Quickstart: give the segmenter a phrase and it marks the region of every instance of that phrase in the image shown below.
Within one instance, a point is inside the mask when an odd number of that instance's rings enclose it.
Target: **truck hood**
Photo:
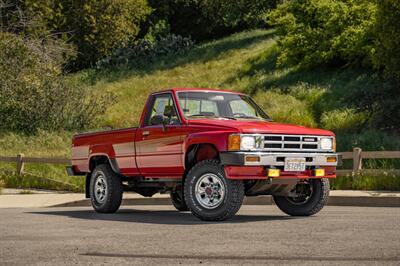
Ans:
[[[214,126],[230,128],[235,129],[241,133],[253,133],[276,134],[282,134],[305,135],[315,135],[330,136],[334,136],[333,132],[326,130],[319,129],[313,128],[309,128],[302,126],[274,122],[262,121],[252,121],[236,120],[214,119],[198,119],[194,120],[190,120],[189,124],[193,125]]]

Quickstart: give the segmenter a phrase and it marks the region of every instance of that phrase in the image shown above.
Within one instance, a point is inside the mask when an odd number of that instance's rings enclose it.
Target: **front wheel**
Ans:
[[[242,181],[226,179],[223,168],[218,160],[206,160],[198,163],[189,171],[184,183],[184,198],[186,203],[193,215],[204,221],[220,221],[225,220],[233,216],[240,208],[242,204],[244,196],[244,186]]]
[[[299,190],[299,195],[295,197],[273,196],[275,202],[279,209],[289,215],[294,216],[310,216],[315,214],[319,212],[326,204],[328,200],[329,196],[330,187],[328,179],[312,179],[304,183],[296,185],[299,186],[296,190]]]

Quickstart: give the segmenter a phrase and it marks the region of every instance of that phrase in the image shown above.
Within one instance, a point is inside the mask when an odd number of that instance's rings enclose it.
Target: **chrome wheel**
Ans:
[[[218,207],[223,201],[225,196],[225,186],[223,180],[217,175],[212,173],[208,173],[201,176],[197,182],[195,188],[195,195],[197,200],[201,206],[207,209],[214,209]]]
[[[105,201],[107,194],[107,184],[104,176],[100,174],[96,177],[94,191],[95,198],[97,202],[102,203]]]

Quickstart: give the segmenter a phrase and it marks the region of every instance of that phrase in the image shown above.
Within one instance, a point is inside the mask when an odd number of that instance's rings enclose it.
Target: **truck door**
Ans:
[[[175,104],[171,93],[154,94],[150,100],[149,108],[146,113],[143,124],[137,131],[135,142],[137,152],[136,157],[138,167],[141,174],[147,177],[161,177],[180,178],[184,170],[182,159],[183,133],[180,121]],[[164,124],[160,123],[162,118],[164,119]]]

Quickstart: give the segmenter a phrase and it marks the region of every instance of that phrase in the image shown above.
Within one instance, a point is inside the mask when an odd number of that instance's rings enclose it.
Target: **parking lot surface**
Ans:
[[[203,222],[192,216],[189,212],[179,213],[169,206],[147,206],[125,207],[115,214],[97,214],[89,207],[18,209],[0,209],[0,265],[46,264],[51,265],[92,264],[183,265],[194,264],[216,265],[231,264],[239,265],[246,264],[262,265],[271,264],[290,265],[294,264],[313,265],[351,265],[368,264],[400,265],[400,208],[344,207],[327,206],[317,216],[294,218],[285,215],[274,206],[245,205],[232,220],[214,223]]]

